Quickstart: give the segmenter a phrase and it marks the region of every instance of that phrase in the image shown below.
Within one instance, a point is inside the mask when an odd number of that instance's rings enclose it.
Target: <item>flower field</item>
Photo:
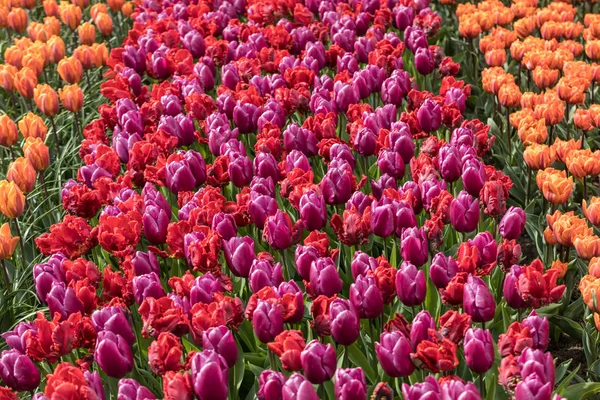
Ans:
[[[0,299],[0,400],[20,399],[53,400],[397,399],[414,400],[577,400],[600,397],[600,88],[600,5],[593,1],[484,0],[479,2],[412,0],[106,0],[0,0]]]

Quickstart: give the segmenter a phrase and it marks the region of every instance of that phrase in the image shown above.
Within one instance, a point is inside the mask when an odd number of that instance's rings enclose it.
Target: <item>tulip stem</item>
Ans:
[[[25,252],[23,242],[23,236],[22,236],[17,218],[13,218],[14,223],[16,232],[19,237],[19,239],[21,254],[23,265],[24,267],[26,262],[25,259]]]
[[[6,260],[2,259],[2,265],[4,276],[5,283],[7,291],[10,292],[10,284],[9,277],[5,261]]]
[[[507,141],[509,157],[513,158],[512,157],[511,142],[511,136],[510,115],[510,111],[509,107],[505,107],[506,117],[506,128]]]
[[[569,104],[567,104],[566,111],[566,116],[565,114],[567,128],[566,131],[566,136],[567,142],[570,138],[570,110],[571,108]]]
[[[525,202],[525,207],[527,207],[529,202],[531,186],[532,174],[532,169],[530,168],[528,168],[528,173],[527,186]]]
[[[56,127],[54,119],[51,115],[50,120],[53,130],[55,137],[55,141],[57,153],[57,155],[60,155],[61,154],[60,145],[60,141]]]
[[[344,346],[344,353],[342,365],[342,368],[348,368],[349,353],[348,346]]]
[[[587,182],[586,177],[583,177],[583,197],[586,201],[587,199]]]
[[[485,398],[485,391],[484,378],[483,374],[480,374],[479,378],[479,382],[481,398]]]

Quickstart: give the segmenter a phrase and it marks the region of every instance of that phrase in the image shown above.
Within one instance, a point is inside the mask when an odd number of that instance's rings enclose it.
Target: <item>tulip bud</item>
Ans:
[[[521,267],[517,265],[513,265],[510,269],[509,273],[506,274],[503,286],[503,294],[508,306],[516,309],[520,308],[524,308],[526,305],[524,301],[521,297],[517,290],[516,285],[518,281],[518,277],[522,272]]]
[[[377,161],[377,165],[380,170],[381,174],[387,174],[396,179],[402,179],[405,173],[405,165],[404,161],[400,152],[392,151],[385,149],[379,152]]]
[[[302,375],[298,373],[295,373],[290,376],[283,386],[282,391],[282,400],[318,400],[319,398],[312,384]]]
[[[310,130],[300,127],[295,123],[287,126],[283,133],[284,147],[286,151],[290,152],[293,150],[299,150],[308,157],[315,156],[318,152],[317,143],[318,141],[316,135]]]
[[[279,250],[283,250],[289,247],[292,243],[292,222],[290,216],[286,213],[278,209],[275,214],[275,215],[267,217],[265,221],[263,233],[263,238],[272,248]]]
[[[380,341],[375,343],[376,354],[380,364],[385,373],[394,378],[412,375],[415,367],[410,358],[412,350],[409,340],[398,330],[393,332],[382,332],[380,336]]]
[[[79,86],[76,83],[72,85],[66,85],[61,89],[59,89],[58,93],[63,107],[69,111],[76,113],[82,109],[83,105],[83,92]]]
[[[201,352],[196,353],[191,363],[191,374],[194,391],[199,400],[225,400],[228,396],[228,368],[225,359],[215,351],[206,349]]]
[[[272,342],[277,335],[283,331],[284,327],[281,312],[278,306],[268,301],[259,300],[252,317],[252,324],[256,335],[259,340],[264,343]]]
[[[521,208],[517,207],[510,207],[505,214],[500,222],[498,227],[500,235],[504,238],[510,240],[515,239],[517,240],[525,226],[526,221],[526,217],[525,213]]]
[[[421,304],[424,301],[426,292],[426,280],[423,271],[416,268],[412,263],[404,261],[402,264],[396,275],[396,289],[398,297],[403,304],[410,307]]]
[[[356,90],[354,86],[339,81],[334,84],[334,100],[339,110],[345,113],[348,109],[351,104],[359,103],[360,100],[358,91]]]
[[[429,338],[429,329],[437,330],[436,326],[436,322],[429,313],[428,311],[424,310],[416,314],[416,316],[413,318],[412,325],[410,335],[410,342],[416,351],[418,344],[425,340]]]
[[[462,173],[461,177],[465,190],[471,195],[477,197],[479,196],[480,192],[483,187],[487,177],[484,166],[478,159],[470,158],[465,160],[462,167]]]
[[[30,137],[35,138],[39,138],[43,141],[45,140],[48,129],[44,122],[42,118],[30,112],[29,111],[18,123],[19,130],[25,139]],[[0,120],[0,126],[2,123]],[[10,145],[6,146],[10,148]]]
[[[327,204],[332,205],[342,204],[349,200],[353,192],[353,172],[350,166],[347,162],[343,161],[334,165],[333,161],[329,166],[328,169],[320,184],[323,195]]]
[[[228,168],[228,174],[231,181],[237,188],[242,188],[248,185],[251,181],[253,177],[253,168],[252,163],[249,157],[237,154],[235,158],[230,161]]]
[[[488,371],[491,367],[494,361],[494,343],[491,334],[489,330],[477,329],[469,328],[466,333],[464,341],[464,347],[465,359],[468,367],[475,373],[482,374]]]
[[[0,180],[0,212],[6,217],[10,219],[17,218],[23,214],[25,202],[25,197],[17,185],[13,182],[9,182],[6,180]]]
[[[535,310],[532,310],[529,316],[523,320],[521,324],[523,328],[529,328],[529,333],[533,340],[533,344],[532,348],[541,350],[545,350],[549,342],[549,323],[547,317],[539,317]]]
[[[465,312],[471,316],[474,322],[485,322],[494,318],[496,306],[493,296],[485,282],[480,278],[470,275],[467,280],[467,282],[464,286],[463,305]]]
[[[395,232],[395,204],[391,202],[387,199],[379,201],[373,201],[371,207],[371,229],[375,235],[385,238],[391,235]]]
[[[52,117],[58,113],[59,111],[58,95],[57,94],[52,87],[46,84],[39,84],[34,88],[33,95],[34,100],[38,109],[48,117]]]
[[[449,182],[453,182],[459,179],[461,175],[461,167],[462,167],[459,153],[457,147],[450,145],[446,144],[440,148],[438,155],[439,166],[441,175],[445,181]]]
[[[265,194],[261,194],[250,200],[248,204],[248,212],[251,218],[254,223],[259,229],[263,229],[267,217],[274,215],[278,210],[278,205],[276,201],[273,196]],[[268,179],[272,182],[270,178]]]
[[[147,388],[141,385],[134,379],[126,379],[124,378],[119,380],[118,387],[118,392],[117,396],[118,400],[155,400],[156,398],[152,392]]]
[[[323,295],[330,297],[340,292],[343,286],[343,283],[339,275],[335,262],[329,257],[322,257],[312,262],[309,275],[310,289],[315,295]]]
[[[376,259],[361,251],[356,251],[354,254],[353,259],[351,263],[351,272],[354,280],[357,280],[358,276],[366,277],[369,271],[374,271],[378,265]]]
[[[7,147],[10,147],[17,142],[18,138],[18,133],[17,126],[13,120],[6,114],[2,114],[0,117],[0,145]]]
[[[24,194],[31,192],[34,188],[37,176],[35,169],[26,157],[19,157],[10,163],[6,175],[7,179],[17,185]]]
[[[233,237],[227,241],[223,239],[222,246],[227,264],[227,265],[234,275],[247,278],[249,274],[252,264],[256,257],[254,250],[254,242],[248,235],[243,237]]]
[[[121,378],[133,369],[133,356],[129,345],[124,338],[109,331],[103,331],[98,334],[94,355],[94,359],[107,375],[114,378]]]
[[[470,232],[476,229],[479,222],[480,215],[479,206],[479,202],[477,198],[474,198],[465,191],[461,191],[457,197],[452,200],[450,207],[450,220],[453,227],[459,232]]]
[[[420,48],[416,50],[414,58],[415,67],[417,71],[422,75],[427,75],[431,73],[435,69],[435,65],[432,53],[428,48]]]
[[[441,109],[439,105],[434,102],[430,99],[426,99],[421,106],[417,112],[417,118],[420,127],[424,132],[429,133],[433,132],[438,130],[441,124]]]
[[[276,287],[280,285],[283,280],[282,272],[282,268],[280,263],[273,265],[267,260],[263,260],[255,259],[252,264],[249,274],[250,288],[255,293],[264,287],[268,286],[271,287]]]
[[[335,387],[334,385],[336,399],[343,400],[352,400],[367,399],[367,387],[364,373],[361,368],[349,368],[347,369],[337,369],[335,376]]]
[[[355,342],[358,338],[360,333],[360,322],[356,311],[348,300],[337,298],[330,305],[329,312],[329,316],[331,328],[331,333],[334,339],[339,343],[345,346],[348,346]]]
[[[238,101],[238,102],[233,109],[233,120],[236,126],[241,134],[256,132],[258,119],[261,113],[261,109],[253,104],[251,103],[242,103]]]
[[[23,149],[24,155],[36,171],[40,172],[44,170],[48,167],[50,162],[49,157],[49,150],[41,138],[28,137],[23,145]]]
[[[165,210],[153,204],[147,204],[142,217],[143,228],[144,234],[150,243],[157,245],[165,243],[167,238],[167,230],[169,223],[169,217]]]
[[[234,338],[230,330],[225,326],[221,325],[221,326],[210,328],[203,332],[202,339],[202,345],[204,350],[213,350],[224,358],[229,368],[232,368],[235,364],[238,358],[238,349]]]
[[[135,300],[138,304],[142,304],[144,300],[148,297],[152,297],[158,299],[165,296],[166,294],[161,284],[159,276],[153,272],[151,273],[142,275],[134,277],[132,281],[133,293]]]
[[[327,211],[325,201],[323,195],[313,190],[311,190],[304,193],[300,199],[299,207],[300,215],[305,227],[310,231],[323,229],[327,222]]]
[[[12,389],[18,391],[33,391],[40,383],[40,372],[29,357],[15,350],[8,350],[2,352],[0,359],[0,376],[5,384]]]
[[[379,290],[373,277],[366,277],[362,275],[358,275],[354,283],[350,287],[350,300],[352,305],[358,312],[360,318],[367,318],[371,319],[379,317],[383,311],[383,298]]]
[[[301,361],[303,369],[307,379],[314,384],[320,384],[331,379],[335,373],[337,363],[335,350],[331,344],[326,345],[321,343],[316,339],[307,344],[301,354]]]
[[[259,389],[257,395],[258,400],[282,400],[282,390],[284,385],[286,381],[285,375],[283,373],[270,370],[264,370],[259,377]]]
[[[438,253],[432,260],[430,268],[430,277],[435,286],[439,289],[444,289],[448,284],[452,278],[456,275],[458,271],[458,267],[455,259],[451,256],[446,256],[442,253]]]
[[[97,332],[108,331],[123,338],[129,345],[133,345],[135,341],[135,335],[129,321],[122,308],[115,306],[107,307],[94,311],[91,316],[92,325]]]
[[[428,245],[427,236],[423,229],[414,228],[408,228],[403,231],[401,238],[401,251],[403,259],[413,264],[417,267],[424,265],[427,261],[428,257]]]

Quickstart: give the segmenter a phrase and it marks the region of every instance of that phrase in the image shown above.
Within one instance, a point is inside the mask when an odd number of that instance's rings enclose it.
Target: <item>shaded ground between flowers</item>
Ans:
[[[540,256],[537,252],[534,241],[530,237],[526,231],[523,231],[521,235],[517,240],[518,243],[521,247],[522,255],[521,259],[524,264],[528,264]]]
[[[583,347],[581,342],[567,335],[562,334],[558,340],[550,340],[548,347],[548,351],[555,357],[555,365],[559,365],[565,361],[572,360],[569,368],[570,372],[580,366],[578,373],[579,376],[586,376],[587,374],[588,367]],[[595,399],[600,399],[600,397],[596,395]]]

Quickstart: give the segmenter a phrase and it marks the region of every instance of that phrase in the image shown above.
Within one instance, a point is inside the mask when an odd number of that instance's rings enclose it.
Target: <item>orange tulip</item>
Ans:
[[[0,87],[1,87],[8,92],[13,92],[15,89],[14,83],[15,77],[18,71],[18,69],[12,65],[8,64],[0,64]]]
[[[564,141],[557,138],[552,146],[553,146],[556,152],[557,160],[563,163],[565,163],[568,156],[571,152],[581,149],[582,143],[581,139],[576,141],[575,139],[571,139],[568,141]]]
[[[590,199],[589,206],[585,198],[582,202],[582,207],[584,214],[589,221],[595,226],[600,226],[600,198],[595,196]]]
[[[476,18],[470,16],[463,18],[459,18],[459,23],[458,28],[459,34],[463,37],[471,39],[478,37],[482,33],[482,29],[478,22]]]
[[[37,174],[33,166],[27,158],[23,157],[19,157],[9,164],[6,176],[7,180],[15,183],[24,194],[26,194],[32,191],[35,185]]]
[[[573,244],[579,257],[586,260],[591,260],[592,258],[600,256],[600,238],[594,235],[589,236],[580,236],[575,239]]]
[[[121,10],[121,11],[125,18],[129,18],[133,12],[133,3],[131,2],[125,2],[122,7]]]
[[[20,8],[13,8],[8,15],[8,23],[11,28],[16,32],[20,33],[20,32],[24,31],[27,25],[28,18],[27,13],[24,9]]]
[[[600,257],[595,257],[591,259],[590,258],[588,265],[588,274],[596,278],[600,278]]]
[[[523,108],[528,108],[532,110],[538,105],[543,103],[543,99],[544,100],[542,95],[531,92],[524,92],[521,97],[521,101],[520,101],[522,109]]]
[[[585,132],[591,131],[594,128],[590,110],[581,109],[577,109],[574,114],[574,122],[577,127],[578,128]]]
[[[552,168],[548,168],[545,170],[539,170],[536,177],[536,182],[546,199],[553,204],[564,204],[572,194],[574,184],[573,177],[567,178],[565,171],[559,171]]]
[[[542,144],[533,143],[524,150],[523,156],[525,161],[529,168],[536,170],[545,169],[552,165],[555,160],[555,151],[553,147]]]
[[[106,65],[108,60],[109,54],[108,49],[105,43],[94,43],[91,47],[94,54],[94,59],[95,67],[99,68]]]
[[[562,77],[559,81],[556,87],[560,99],[570,104],[583,104],[585,100],[585,91],[589,88],[590,82],[584,78],[572,77]]]
[[[17,218],[22,215],[25,203],[25,197],[18,186],[14,182],[10,182],[6,180],[0,180],[0,212],[6,217],[10,219]]]
[[[81,8],[76,5],[67,3],[61,3],[59,6],[59,15],[61,20],[67,27],[73,31],[79,26],[82,18],[82,12]]]
[[[590,275],[585,275],[581,280],[579,284],[579,289],[581,293],[583,299],[588,308],[595,313],[600,312],[600,279]]]
[[[519,86],[514,83],[507,83],[501,87],[498,92],[498,99],[501,105],[505,107],[513,108],[519,106],[520,103],[521,93]]]
[[[582,78],[586,80],[591,82],[593,78],[593,69],[592,65],[586,62],[582,61],[570,61],[563,64],[563,76],[571,78],[576,77]],[[588,88],[590,83],[587,83]]]
[[[13,254],[17,244],[20,238],[17,236],[13,237],[11,234],[10,227],[8,223],[4,223],[0,228],[0,260],[9,259],[11,258]]]
[[[77,29],[80,42],[85,45],[90,45],[95,42],[96,35],[96,31],[94,25],[88,22],[83,22]]]
[[[37,77],[42,74],[44,66],[44,60],[40,56],[36,54],[26,53],[23,57],[22,62],[24,67],[29,68],[34,71]]]
[[[9,26],[8,22],[9,8],[1,4],[0,5],[0,28],[6,28]]]
[[[4,56],[5,62],[19,69],[22,68],[22,64],[23,52],[18,46],[14,46],[7,47],[4,52]]]
[[[105,37],[110,35],[112,33],[113,29],[113,22],[110,16],[106,13],[99,13],[94,20],[95,25],[97,26],[101,34],[105,36]]]
[[[58,62],[57,70],[59,75],[60,75],[61,79],[71,84],[75,84],[80,82],[83,76],[83,67],[81,63],[77,58],[73,57],[66,57]]]
[[[26,36],[24,36],[17,38],[13,39],[14,44],[18,47],[23,51],[27,50],[32,44],[33,43],[31,39]]]
[[[528,146],[534,143],[543,143],[547,140],[548,134],[545,122],[543,119],[536,120],[533,118],[525,117],[520,123],[517,132],[520,139],[524,146]]]
[[[44,25],[51,36],[55,36],[54,35],[58,36],[60,35],[61,25],[60,20],[55,16],[48,16],[44,18]]]
[[[108,9],[105,3],[94,3],[90,8],[90,15],[93,21],[96,17],[99,13],[108,13]]]
[[[89,0],[71,0],[72,3],[76,5],[83,10],[83,9],[87,8],[89,4]]]
[[[535,21],[534,17],[527,17],[521,19],[514,22],[513,27],[519,38],[524,38],[530,35],[535,29]]]
[[[18,71],[15,77],[14,81],[15,87],[20,94],[25,98],[31,99],[34,95],[34,89],[38,82],[36,73],[32,69],[25,67]]]
[[[559,75],[559,71],[545,67],[537,66],[532,72],[532,76],[535,83],[540,89],[544,89],[548,87],[554,86],[558,80]]]
[[[536,118],[543,118],[547,126],[555,125],[559,123],[564,119],[565,107],[564,103],[559,100],[554,100],[549,102],[544,102],[534,107],[534,111]]]
[[[60,36],[53,36],[48,40],[47,44],[49,51],[50,56],[50,60],[54,63],[58,63],[62,59],[64,58],[66,51],[65,43]]]
[[[46,169],[49,165],[49,149],[40,138],[29,137],[27,138],[23,147],[24,156],[28,159],[31,164],[36,171],[42,171]]]
[[[44,11],[47,16],[53,16],[55,17],[59,16],[59,10],[57,2],[54,0],[43,0],[43,5]]]
[[[584,48],[582,44],[577,42],[573,40],[564,40],[559,43],[557,48],[561,50],[566,50],[570,53],[571,53],[574,58],[577,57],[583,53]]]
[[[552,264],[550,268],[550,269],[558,271],[558,278],[561,279],[565,276],[568,269],[568,263],[564,262],[562,262],[559,260],[555,260]]]
[[[81,64],[85,70],[91,69],[95,67],[96,63],[96,54],[91,46],[81,45],[74,49],[73,53],[73,57],[80,61]]]
[[[47,32],[44,24],[35,22],[31,22],[27,28],[27,33],[30,39],[35,41],[36,40],[43,41],[41,42],[46,42],[51,35]]]
[[[120,11],[125,1],[126,0],[107,0],[107,3],[111,10],[116,13],[116,12]]]
[[[547,227],[544,231],[543,233],[545,241],[549,244],[547,245],[553,246],[557,244],[556,237],[555,239],[554,233],[550,227]]]
[[[6,114],[2,114],[0,117],[0,145],[7,147],[11,147],[18,139],[18,135],[17,126],[13,120]]]
[[[41,138],[43,142],[45,140],[48,129],[44,122],[42,118],[35,114],[29,112],[18,122],[18,126],[19,130],[24,138],[32,137],[36,137]]]
[[[570,152],[567,156],[566,163],[565,163],[570,173],[574,176],[581,179],[587,176],[595,176],[600,174],[600,160],[597,153],[593,153],[588,148],[583,150],[578,150]]]
[[[586,220],[575,216],[573,212],[567,212],[558,217],[551,226],[558,243],[564,246],[573,246],[574,242],[578,237],[591,236],[593,235],[593,230],[587,226]]]
[[[68,110],[72,112],[77,112],[82,109],[83,103],[83,93],[81,89],[77,84],[63,86],[63,89],[59,89],[59,94],[60,100],[64,107]]]
[[[532,110],[528,108],[523,108],[510,114],[509,120],[512,127],[516,129],[518,129],[518,127],[521,121],[522,120],[527,117],[532,118],[534,118],[534,114]]]
[[[514,76],[505,72],[502,67],[490,67],[482,71],[482,85],[485,91],[489,93],[498,94],[499,89],[506,84],[515,82]]]
[[[58,95],[57,94],[52,87],[46,84],[39,84],[34,90],[34,100],[37,106],[44,115],[51,117],[57,114],[59,111]]]
[[[485,53],[484,56],[486,62],[489,66],[493,67],[498,66],[503,66],[506,61],[506,51],[503,49],[494,49]]]

